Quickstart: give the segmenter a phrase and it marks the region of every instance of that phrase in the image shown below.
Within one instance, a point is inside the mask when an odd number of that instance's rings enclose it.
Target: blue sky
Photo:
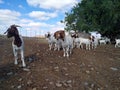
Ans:
[[[12,24],[16,24],[22,26],[22,28],[18,28],[19,32],[24,36],[33,36],[38,35],[36,36],[43,35],[48,32],[52,32],[52,33],[56,31],[61,29],[63,30],[65,26],[63,23],[60,23],[61,20],[64,20],[65,14],[65,12],[67,12],[77,3],[81,1],[81,0],[47,0],[0,0],[0,34],[4,33],[8,27]]]

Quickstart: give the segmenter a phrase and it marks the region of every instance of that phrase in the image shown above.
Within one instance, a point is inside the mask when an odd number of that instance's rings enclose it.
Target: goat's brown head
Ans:
[[[19,35],[19,33],[17,27],[21,27],[17,25],[11,25],[4,34],[8,33],[7,34],[7,36],[8,38]]]
[[[56,31],[54,34],[54,36],[57,40],[60,39],[64,40],[65,35],[65,31],[61,30],[60,31]]]

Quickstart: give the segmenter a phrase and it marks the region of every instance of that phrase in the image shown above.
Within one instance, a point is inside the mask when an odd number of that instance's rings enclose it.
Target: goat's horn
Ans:
[[[3,33],[6,34],[8,30],[5,32]]]
[[[17,27],[21,27],[22,26],[16,25],[13,26]]]

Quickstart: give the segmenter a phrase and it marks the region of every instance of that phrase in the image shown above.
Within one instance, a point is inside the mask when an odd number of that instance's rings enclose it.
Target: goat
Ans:
[[[21,27],[20,26],[13,24],[15,25],[11,25],[4,34],[8,33],[7,34],[8,39],[9,38],[14,37],[12,44],[14,57],[15,57],[15,62],[13,63],[17,65],[18,63],[17,58],[18,60],[18,56],[17,53],[18,55],[18,50],[20,50],[21,54],[22,66],[25,67],[26,67],[26,65],[24,59],[24,44],[22,36],[20,35],[19,34],[17,27]]]
[[[116,42],[115,47],[116,49],[116,47],[120,47],[120,39],[115,39]]]
[[[65,56],[69,57],[72,52],[73,46],[73,38],[69,35],[65,35],[64,40],[62,39],[60,39],[62,43],[62,47],[64,52],[63,56],[65,57]]]
[[[49,50],[53,50],[52,49],[53,46],[54,50],[57,50],[57,48],[59,52],[60,48],[60,42],[58,42],[55,38],[53,34],[50,34],[49,31],[46,35],[45,33],[45,38],[47,39],[49,46]]]
[[[58,30],[60,31],[56,31],[54,34],[55,39],[57,39],[58,41],[59,38],[64,39],[65,35],[65,31],[63,30]]]
[[[86,49],[90,50],[90,46],[93,41],[94,43],[94,36],[91,36],[90,34],[83,32],[78,32],[80,33],[76,33],[72,34],[72,36],[74,39],[74,45],[77,45],[77,47],[81,47],[83,50],[83,44],[87,45],[86,46]]]
[[[61,42],[64,53],[63,56],[66,57],[64,56],[70,57],[68,56],[72,53],[73,45],[73,38],[68,34],[70,33],[65,33],[65,31],[61,30],[57,31],[54,33],[54,35],[58,42]]]
[[[86,50],[90,50],[90,48],[91,40],[87,38],[85,38],[79,37],[80,43],[79,47],[80,46],[83,50],[83,45],[81,44],[85,44],[86,46]]]
[[[105,45],[106,44],[106,40],[99,40],[100,45],[103,44]]]

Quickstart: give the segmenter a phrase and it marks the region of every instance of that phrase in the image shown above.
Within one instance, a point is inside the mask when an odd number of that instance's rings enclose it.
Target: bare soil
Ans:
[[[45,39],[35,38],[24,38],[25,46],[25,61],[27,65],[27,67],[22,69],[21,65],[20,54],[19,57],[19,63],[18,65],[14,65],[14,58],[11,45],[12,39],[8,39],[4,37],[0,37],[0,90],[120,90],[120,48],[115,48],[114,45],[109,44],[107,45],[101,45],[96,48],[97,49],[91,50],[85,50],[74,48],[73,53],[69,58],[63,57],[63,51],[53,51],[48,50],[48,45]]]

